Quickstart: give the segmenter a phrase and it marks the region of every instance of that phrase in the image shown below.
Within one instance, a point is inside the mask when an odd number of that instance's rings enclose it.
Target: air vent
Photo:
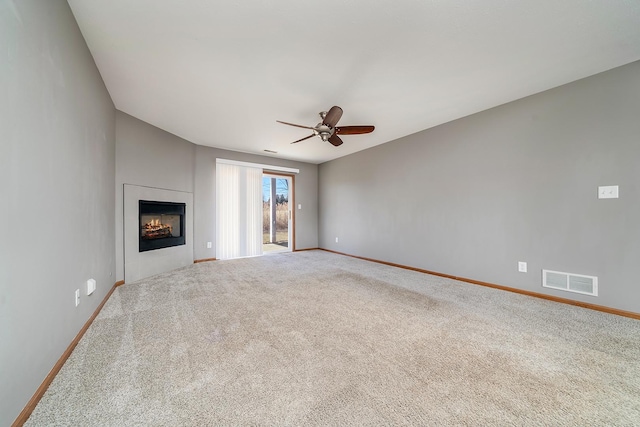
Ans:
[[[590,276],[577,274],[553,271],[547,270],[543,270],[542,285],[544,287],[562,290],[577,293],[595,296],[598,296],[598,278],[594,276]]]

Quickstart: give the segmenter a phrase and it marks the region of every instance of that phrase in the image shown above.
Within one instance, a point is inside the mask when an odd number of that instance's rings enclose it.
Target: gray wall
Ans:
[[[54,365],[114,284],[115,266],[114,230],[115,110],[67,3],[63,0],[2,0],[0,4],[0,83],[2,89],[0,99],[0,194],[2,234],[0,241],[0,425],[11,425]],[[98,288],[92,296],[86,296],[86,280],[96,278]],[[74,306],[74,291],[79,288],[82,292],[79,307]]]
[[[283,167],[296,168],[301,171],[295,175],[295,190],[294,197],[296,206],[295,215],[295,249],[318,248],[318,165],[242,153],[202,146],[196,146],[196,155],[195,184],[195,237],[194,258],[199,259],[215,258],[215,163],[217,158],[271,165]],[[211,249],[207,249],[206,244],[209,240],[213,243]],[[297,209],[297,204],[302,204],[302,210]]]
[[[122,184],[140,185],[194,193],[194,259],[215,258],[215,162],[217,158],[296,168],[301,169],[295,178],[295,201],[303,205],[303,210],[296,210],[296,249],[314,248],[318,246],[318,209],[317,204],[318,180],[318,169],[316,165],[195,145],[183,139],[126,114],[118,111],[116,121],[116,233],[117,280],[124,280],[123,221]],[[207,249],[205,244],[209,241],[213,243],[211,249]]]
[[[640,118],[640,61],[592,77],[483,112],[324,164],[319,167],[320,247],[492,283],[640,313],[640,290],[637,277],[637,265],[640,258]],[[599,276],[599,298],[541,288],[542,268]],[[620,199],[597,200],[597,188],[601,185],[620,185]],[[528,273],[517,273],[517,261],[528,261]]]
[[[194,193],[194,176],[193,172],[195,151],[195,145],[187,141],[117,110],[116,119],[116,177],[115,182],[116,202],[115,207],[116,229],[115,233],[116,251],[116,280],[124,280],[123,201],[123,184],[131,184]]]

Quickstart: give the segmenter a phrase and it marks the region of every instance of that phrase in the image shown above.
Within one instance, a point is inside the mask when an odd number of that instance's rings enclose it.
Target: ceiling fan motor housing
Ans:
[[[322,139],[322,141],[327,142],[331,136],[332,136],[335,131],[335,129],[328,126],[321,122],[316,125],[316,126],[313,130],[314,133]]]

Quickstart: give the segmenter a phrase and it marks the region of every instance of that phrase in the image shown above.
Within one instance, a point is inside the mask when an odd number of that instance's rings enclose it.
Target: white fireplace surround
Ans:
[[[124,271],[125,283],[131,283],[150,276],[172,270],[193,263],[193,193],[128,184],[124,184],[123,194],[124,216]],[[185,203],[186,207],[185,218],[185,245],[176,246],[144,252],[139,252],[139,200],[145,200],[167,202]]]

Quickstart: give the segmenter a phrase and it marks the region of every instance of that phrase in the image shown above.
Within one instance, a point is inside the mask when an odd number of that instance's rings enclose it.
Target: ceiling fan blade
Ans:
[[[361,134],[371,133],[376,128],[371,125],[364,125],[362,126],[348,126],[336,127],[335,131],[338,134],[344,135]]]
[[[306,126],[290,123],[282,121],[276,120],[276,122],[291,126],[308,129],[315,129],[312,127]]]
[[[315,134],[311,134],[313,135],[308,136],[293,142],[290,144],[294,144],[305,140],[311,138],[315,136]]]
[[[336,146],[336,147],[341,145],[344,142],[337,136],[338,135],[334,133],[328,140],[332,145]]]
[[[327,113],[324,119],[323,118],[323,123],[331,128],[334,128],[341,117],[343,113],[343,111],[340,107],[336,106],[333,106]]]

